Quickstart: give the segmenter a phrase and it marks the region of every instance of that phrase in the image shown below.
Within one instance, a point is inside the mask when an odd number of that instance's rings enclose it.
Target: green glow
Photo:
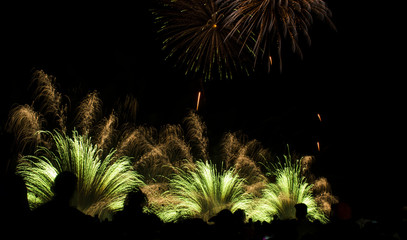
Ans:
[[[174,175],[170,182],[169,190],[165,193],[165,197],[172,200],[169,204],[158,209],[156,213],[164,222],[175,221],[182,218],[194,217],[198,217],[207,221],[213,216],[223,209],[229,209],[233,212],[239,209],[248,209],[251,202],[251,195],[244,192],[244,179],[240,178],[233,169],[218,171],[215,165],[210,162],[197,161],[195,169],[185,171],[181,170],[179,175]]]
[[[141,176],[133,171],[129,157],[124,156],[116,158],[114,149],[105,158],[100,159],[101,150],[91,143],[91,139],[86,136],[79,135],[77,131],[72,131],[72,138],[55,131],[53,133],[49,132],[43,132],[52,138],[55,146],[50,149],[43,146],[38,147],[34,155],[25,156],[21,158],[17,167],[17,173],[21,175],[25,180],[28,191],[28,198],[31,209],[52,199],[53,195],[51,187],[57,174],[63,171],[70,171],[76,174],[78,178],[77,194],[74,197],[72,204],[85,213],[93,216],[97,215],[101,219],[110,217],[113,212],[122,209],[124,199],[127,193],[136,187],[142,185]]]
[[[284,156],[285,160],[284,164],[280,163],[273,165],[274,170],[269,169],[272,176],[276,178],[275,182],[269,183],[263,191],[263,197],[259,199],[253,214],[256,219],[257,220],[270,222],[273,218],[273,216],[278,216],[279,219],[295,219],[295,204],[300,203],[306,204],[308,208],[308,217],[311,221],[318,220],[323,223],[328,222],[328,219],[322,210],[318,207],[317,202],[313,194],[313,185],[307,182],[301,171],[302,166],[300,160],[292,160],[290,155]]]

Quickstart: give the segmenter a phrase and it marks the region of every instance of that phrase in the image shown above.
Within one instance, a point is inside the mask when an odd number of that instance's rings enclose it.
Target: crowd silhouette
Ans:
[[[87,216],[72,206],[71,200],[75,193],[77,178],[72,172],[62,172],[55,179],[52,189],[54,195],[53,199],[32,211],[29,210],[26,187],[21,177],[15,175],[7,176],[1,187],[1,201],[3,207],[2,236],[7,236],[15,238],[36,237],[43,239],[53,239],[62,237],[80,239],[147,239],[151,240],[170,239],[194,239],[199,240],[207,239],[222,240],[226,239],[235,240],[277,240],[281,239],[294,240],[329,239],[407,239],[407,208],[401,209],[398,214],[389,219],[354,219],[350,206],[342,202],[333,206],[331,220],[329,224],[322,224],[316,221],[312,222],[307,219],[307,206],[302,203],[295,205],[296,219],[288,220],[280,220],[276,219],[270,223],[256,222],[246,218],[244,211],[238,210],[232,213],[229,209],[222,210],[207,222],[197,218],[184,219],[174,223],[163,223],[156,215],[143,213],[143,208],[147,202],[146,196],[138,189],[128,194],[122,211],[116,213],[111,221],[100,222],[96,217]]]

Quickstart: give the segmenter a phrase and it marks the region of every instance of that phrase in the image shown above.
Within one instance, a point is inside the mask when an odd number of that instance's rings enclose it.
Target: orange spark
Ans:
[[[319,152],[320,150],[320,144],[318,140],[317,142],[317,148]]]
[[[269,57],[270,65],[272,65],[272,59],[271,54]]]
[[[201,93],[199,90],[198,94],[197,101],[196,111],[198,111],[200,102]]]
[[[318,112],[317,115],[319,119],[321,123],[322,121],[321,116]]]
[[[217,24],[215,24],[214,23],[213,28],[217,28]]]

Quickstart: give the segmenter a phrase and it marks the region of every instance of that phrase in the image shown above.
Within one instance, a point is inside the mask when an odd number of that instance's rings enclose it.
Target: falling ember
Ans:
[[[196,111],[198,111],[200,102],[201,93],[199,90],[198,94],[197,101]]]
[[[320,143],[321,142],[317,141],[317,148],[319,152],[320,150]]]
[[[269,56],[270,65],[272,65],[272,58],[273,57]]]
[[[321,123],[322,121],[321,116],[318,112],[317,114],[318,118],[320,121]]]
[[[215,24],[214,23],[213,28],[217,28],[217,24]]]

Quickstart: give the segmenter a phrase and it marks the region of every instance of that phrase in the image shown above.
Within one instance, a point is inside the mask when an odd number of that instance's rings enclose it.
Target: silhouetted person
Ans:
[[[116,213],[113,218],[113,222],[116,233],[120,235],[121,238],[144,239],[155,239],[158,235],[161,222],[157,216],[144,213],[143,210],[144,207],[147,203],[147,199],[144,193],[140,189],[136,189],[135,191],[128,193],[124,205],[123,211]]]
[[[238,223],[240,218],[239,213],[235,215],[228,209],[222,209],[218,214],[213,217],[209,219],[209,222],[214,222],[214,234],[213,239],[217,240],[230,239],[239,239],[239,235],[240,233],[238,227],[240,226],[236,223]]]
[[[300,203],[295,205],[296,213],[296,219],[300,221],[302,220],[306,220],[307,218],[307,205],[303,203]]]
[[[297,239],[313,239],[314,235],[316,234],[318,229],[316,224],[309,221],[307,217],[307,205],[303,203],[300,203],[295,205],[296,213],[297,224],[296,225],[297,235]]]
[[[54,196],[52,200],[38,207],[33,213],[33,224],[35,227],[33,230],[33,234],[43,238],[55,238],[64,237],[68,239],[70,237],[80,238],[85,237],[90,237],[93,232],[96,223],[93,218],[84,214],[71,205],[72,198],[76,190],[77,182],[77,177],[72,172],[62,172],[56,176],[52,189]]]

